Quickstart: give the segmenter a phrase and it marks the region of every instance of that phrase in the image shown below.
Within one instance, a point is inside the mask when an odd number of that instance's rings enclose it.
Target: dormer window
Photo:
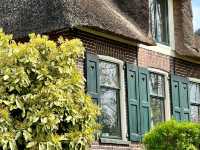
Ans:
[[[169,45],[169,30],[168,9],[168,0],[151,0],[150,3],[150,21],[151,31],[154,38],[156,42],[166,45]]]
[[[200,1],[198,0],[192,0],[192,4],[193,16],[193,24],[194,32],[199,35],[200,35],[200,16],[199,18],[200,14]]]

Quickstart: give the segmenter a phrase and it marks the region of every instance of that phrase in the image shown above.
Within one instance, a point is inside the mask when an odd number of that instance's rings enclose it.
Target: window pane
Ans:
[[[157,78],[156,74],[152,73],[150,75],[150,91],[151,95],[153,95],[157,96],[158,91],[157,86]]]
[[[113,63],[109,63],[104,61],[101,61],[100,64],[100,84],[103,86],[114,87],[119,88],[119,80],[118,65]]]
[[[157,42],[163,43],[165,44],[169,44],[169,40],[168,19],[168,1],[166,0],[151,0],[150,6],[151,16],[151,28],[152,34]]]
[[[191,105],[191,120],[194,122],[200,122],[200,106],[197,106]]]
[[[196,33],[196,34],[200,35],[200,16],[199,18],[200,14],[200,1],[198,0],[192,0],[192,4],[193,14],[193,26],[194,30]]]
[[[164,86],[165,88],[164,83],[164,77],[160,75],[158,75],[158,96],[164,97]]]
[[[150,100],[151,108],[151,122],[152,126],[153,126],[162,121],[164,121],[164,101],[158,98],[155,98],[151,97],[151,102]]]
[[[119,101],[118,90],[114,90],[103,88],[101,90],[101,103],[102,113],[100,119],[101,124],[102,122],[103,127],[102,132],[102,136],[107,137],[120,137],[121,132],[120,127],[120,116]]]
[[[155,96],[164,97],[165,95],[165,87],[164,82],[165,84],[164,80],[164,76],[154,73],[151,73],[150,76],[150,91],[151,95]]]
[[[194,83],[190,83],[190,102],[191,102],[195,103],[196,101],[196,84]]]
[[[199,105],[200,103],[200,84],[198,84],[197,87],[196,97],[196,101]]]

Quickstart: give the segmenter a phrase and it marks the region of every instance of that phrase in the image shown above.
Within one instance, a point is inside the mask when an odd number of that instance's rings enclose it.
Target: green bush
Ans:
[[[144,140],[144,144],[147,150],[199,150],[200,148],[200,124],[188,122],[178,122],[174,120],[170,120],[172,121],[169,121],[161,123],[154,128],[148,133],[145,135]]]
[[[0,31],[0,149],[7,150],[24,150],[22,149],[38,150],[87,149],[90,143],[93,141],[94,133],[99,126],[96,122],[96,119],[99,113],[98,107],[94,104],[92,102],[91,98],[85,94],[84,89],[85,80],[77,65],[78,58],[83,57],[84,53],[84,48],[82,43],[79,39],[69,40],[64,40],[63,38],[59,38],[57,44],[53,41],[49,40],[47,36],[43,36],[32,34],[30,36],[30,41],[25,43],[17,43],[13,40],[11,35],[5,35],[1,29]]]

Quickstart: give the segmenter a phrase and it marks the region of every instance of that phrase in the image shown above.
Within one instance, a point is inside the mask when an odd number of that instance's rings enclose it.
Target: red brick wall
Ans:
[[[87,52],[100,55],[105,55],[113,57],[121,60],[125,62],[133,63],[141,67],[150,68],[154,68],[162,70],[171,73],[176,73],[177,75],[194,77],[199,78],[200,78],[200,65],[192,63],[175,58],[155,52],[146,49],[140,48],[137,49],[136,47],[124,44],[114,41],[110,40],[83,32],[78,31],[74,31],[69,34],[65,35],[64,33],[63,35],[68,38],[80,38],[84,44],[85,48],[86,48]],[[142,150],[142,146],[138,143],[132,143],[129,145],[124,145],[104,144],[100,144],[98,141],[94,142],[91,148],[93,150]],[[78,65],[83,71],[84,65],[84,60],[80,60]]]
[[[180,75],[188,77],[199,78],[200,80],[200,64],[197,64],[186,61],[179,59],[175,59],[174,62],[175,69],[175,73],[178,75]]]
[[[141,48],[139,48],[138,51],[138,57],[137,62],[138,60],[138,65],[142,67],[150,67],[158,69],[165,71],[169,73],[174,73],[174,74],[187,77],[200,78],[200,64],[197,64],[169,56],[155,52]]]
[[[138,51],[138,65],[141,67],[150,68],[154,68],[162,70],[167,72],[171,72],[173,69],[173,65],[172,58],[169,56],[163,55],[159,53],[151,51],[141,48],[139,48]]]
[[[142,145],[138,143],[133,143],[127,146],[121,145],[106,144],[99,144],[98,142],[94,142],[92,146],[91,145],[91,150],[142,150]]]
[[[87,52],[96,54],[100,55],[104,55],[109,56],[116,58],[125,62],[135,63],[136,65],[137,55],[137,48],[135,47],[124,44],[114,41],[99,37],[88,34],[84,32],[77,31],[77,32],[71,35],[81,39],[84,44],[85,48],[86,48]]]

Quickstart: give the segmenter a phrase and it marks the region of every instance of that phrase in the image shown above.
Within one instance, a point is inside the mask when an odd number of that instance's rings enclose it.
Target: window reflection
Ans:
[[[102,111],[102,114],[100,118],[100,121],[103,127],[102,130],[102,135],[103,137],[112,138],[120,138],[121,136],[120,117],[120,102],[119,95],[120,91],[119,72],[118,68],[119,69],[117,64],[104,61],[100,61],[100,86],[101,92],[100,99],[100,103]]]
[[[194,122],[200,122],[200,85],[199,83],[191,82],[190,81],[189,90],[190,94],[191,112],[191,120]]]
[[[165,79],[163,75],[151,72],[150,75],[150,92],[151,100],[150,98],[151,114],[151,122],[152,126],[153,126],[162,121],[164,121],[165,117],[164,116],[164,106],[165,90],[165,83],[164,79]]]
[[[200,106],[198,106],[192,105],[191,108],[191,120],[194,122],[200,122]]]
[[[152,119],[151,117],[152,126],[153,126],[162,121],[164,121],[164,101],[159,99],[160,98],[154,98],[152,97],[150,102],[151,106],[151,113]]]
[[[200,35],[200,16],[199,18],[200,14],[200,1],[198,0],[192,0],[192,4],[193,16],[193,24],[194,32],[195,32]]]
[[[157,42],[162,43],[168,45],[169,45],[169,37],[168,20],[168,1],[166,0],[150,0],[150,5],[151,23],[151,31],[153,36]]]
[[[117,87],[117,88],[119,87],[119,83],[118,68],[117,64],[105,62],[106,61],[101,61],[100,64],[100,83],[102,86]]]
[[[120,136],[120,127],[119,110],[119,104],[118,91],[114,90],[110,90],[105,88],[102,88],[101,91],[101,107],[102,111],[101,122],[103,125],[103,135],[106,136]]]

